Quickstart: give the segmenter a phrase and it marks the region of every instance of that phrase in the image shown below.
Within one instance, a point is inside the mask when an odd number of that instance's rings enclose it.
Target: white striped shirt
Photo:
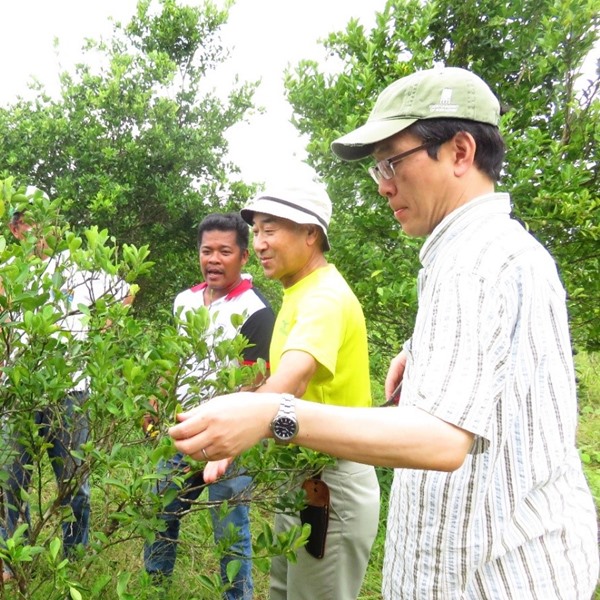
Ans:
[[[594,505],[584,477],[575,444],[577,417],[575,380],[564,293],[554,262],[546,250],[510,216],[510,200],[507,194],[490,194],[476,199],[451,213],[438,225],[421,249],[422,270],[419,275],[419,308],[412,337],[405,345],[408,359],[402,395],[402,405],[412,405],[475,434],[473,446],[462,467],[453,473],[403,469],[396,469],[390,501],[383,587],[386,600],[487,599],[590,600],[598,575],[597,526]]]

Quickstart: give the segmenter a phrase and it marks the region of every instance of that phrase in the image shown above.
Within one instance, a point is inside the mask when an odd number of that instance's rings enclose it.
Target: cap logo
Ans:
[[[446,113],[451,112],[456,112],[459,108],[457,104],[452,104],[452,98],[453,90],[450,88],[444,88],[441,93],[439,102],[437,104],[433,104],[429,105],[429,110],[433,113],[438,112],[442,112]]]

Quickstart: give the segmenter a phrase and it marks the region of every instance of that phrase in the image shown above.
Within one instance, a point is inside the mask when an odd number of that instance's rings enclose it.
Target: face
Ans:
[[[22,216],[20,216],[9,223],[9,229],[16,239],[20,240],[24,239],[27,232],[31,229],[31,225],[25,222]]]
[[[379,178],[378,192],[387,199],[396,219],[401,225],[406,234],[416,237],[429,235],[441,220],[453,209],[449,200],[448,178],[451,174],[447,153],[442,143],[438,151],[438,161],[430,157],[425,149],[417,151],[394,164],[394,176],[389,180]],[[423,142],[414,135],[402,133],[381,143],[375,148],[374,157],[376,161],[392,157],[420,146]]]
[[[27,221],[27,216],[23,217],[21,214],[17,219],[12,220],[9,224],[9,228],[14,237],[18,240],[24,240],[31,235],[37,239],[34,251],[36,255],[47,261],[50,255],[47,251],[47,244],[40,227]]]
[[[242,251],[236,241],[236,231],[227,231],[211,230],[203,233],[199,251],[200,268],[205,281],[214,298],[225,296],[239,283],[241,276],[241,271],[248,259],[248,250]]]
[[[261,263],[266,277],[279,280],[286,288],[296,283],[305,276],[312,251],[312,246],[309,242],[312,237],[316,238],[314,233],[310,233],[308,229],[289,220],[261,213],[255,213],[253,223],[253,243],[255,252]]]

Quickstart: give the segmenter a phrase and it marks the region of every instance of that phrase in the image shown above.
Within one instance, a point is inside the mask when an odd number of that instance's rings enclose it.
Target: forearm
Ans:
[[[270,377],[255,390],[258,393],[290,393],[297,397],[301,397],[306,390],[309,381],[305,378],[291,378],[288,376],[275,375]]]
[[[306,390],[317,369],[317,364],[312,355],[302,351],[287,351],[281,358],[279,367],[276,373],[270,375],[264,384],[259,387],[256,391],[260,393],[290,393],[297,397],[302,397]]]
[[[294,443],[341,458],[379,466],[413,468],[450,471],[460,467],[472,444],[474,435],[413,407],[369,408],[354,408],[324,405],[297,399],[296,406],[299,431]],[[182,422],[169,430],[180,452],[202,459],[201,449],[210,449],[210,458],[217,459],[237,455],[264,438],[271,437],[270,424],[279,409],[280,394],[241,393],[215,399],[177,417]]]
[[[351,408],[319,405],[309,402],[297,401],[296,411],[300,428],[294,443],[341,458],[378,466],[410,468],[449,471],[459,468],[472,444],[473,435],[417,408],[411,407],[367,408]]]

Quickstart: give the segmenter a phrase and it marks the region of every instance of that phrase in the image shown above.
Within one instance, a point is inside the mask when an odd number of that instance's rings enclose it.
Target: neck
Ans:
[[[215,288],[208,286],[205,289],[203,294],[204,296],[204,304],[207,306],[213,302],[217,300],[226,296],[241,283],[242,279],[241,277],[231,285],[226,288]]]
[[[308,262],[303,265],[303,267],[293,274],[281,279],[281,282],[284,288],[288,288],[294,285],[318,269],[323,267],[328,264],[326,257],[320,252],[314,254]]]

